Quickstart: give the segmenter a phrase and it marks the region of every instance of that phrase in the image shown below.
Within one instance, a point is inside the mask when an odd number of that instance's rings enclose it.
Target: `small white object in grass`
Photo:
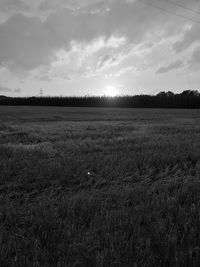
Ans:
[[[91,173],[90,172],[87,173],[90,177]]]

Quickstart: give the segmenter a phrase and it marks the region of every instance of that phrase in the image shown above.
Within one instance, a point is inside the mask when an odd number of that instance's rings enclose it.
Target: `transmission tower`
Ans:
[[[41,87],[40,92],[40,96],[42,99],[43,95],[43,89]]]

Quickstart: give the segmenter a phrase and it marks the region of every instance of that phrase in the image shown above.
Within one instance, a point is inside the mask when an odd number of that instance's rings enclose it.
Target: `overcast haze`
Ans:
[[[20,0],[0,0],[0,95],[23,96],[38,95],[42,87],[44,95],[101,95],[105,93],[111,88],[120,94],[155,94],[162,90],[170,90],[178,92],[188,89],[199,89],[200,71],[200,0],[144,0],[140,1],[128,0]]]

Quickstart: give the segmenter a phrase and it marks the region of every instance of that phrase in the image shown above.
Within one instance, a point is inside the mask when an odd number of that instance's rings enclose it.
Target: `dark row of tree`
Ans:
[[[69,97],[12,97],[0,96],[0,105],[21,105],[44,106],[57,106],[80,107],[116,107],[139,108],[200,108],[200,94],[198,91],[186,90],[179,94],[175,94],[171,92],[161,92],[158,94],[153,96],[151,95],[122,96],[111,97],[101,96]]]

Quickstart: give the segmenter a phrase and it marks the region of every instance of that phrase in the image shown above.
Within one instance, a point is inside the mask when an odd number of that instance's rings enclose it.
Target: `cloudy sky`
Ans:
[[[0,95],[23,96],[38,95],[42,87],[44,95],[99,95],[116,93],[121,94],[155,94],[162,90],[170,90],[177,92],[187,89],[200,89],[200,0],[194,0],[64,0],[0,0]]]

